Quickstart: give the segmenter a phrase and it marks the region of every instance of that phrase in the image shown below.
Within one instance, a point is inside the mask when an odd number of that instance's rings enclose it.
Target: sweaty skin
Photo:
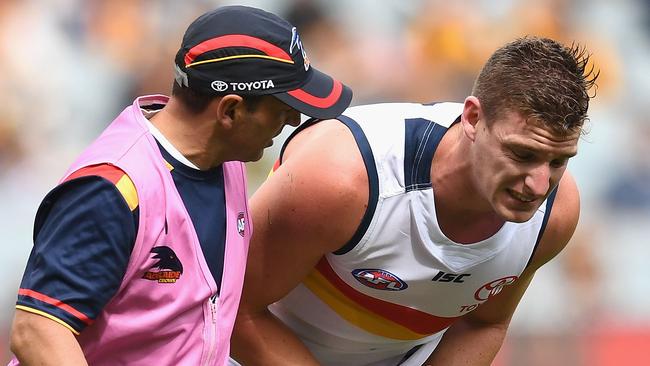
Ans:
[[[470,97],[466,100],[461,121],[447,132],[434,156],[431,173],[436,196],[436,209],[441,228],[450,239],[462,243],[472,243],[492,236],[506,221],[523,222],[530,218],[555,186],[559,185],[555,203],[543,236],[530,264],[515,283],[454,323],[445,334],[426,364],[437,365],[489,365],[500,348],[512,315],[536,270],[562,250],[575,230],[579,213],[578,191],[570,174],[565,174],[567,159],[575,154],[579,133],[565,137],[558,137],[545,128],[514,113],[506,113],[503,119],[491,126],[486,126],[477,99]],[[245,365],[315,365],[319,364],[294,333],[272,316],[266,307],[289,293],[311,271],[322,256],[340,248],[355,234],[368,203],[368,180],[364,164],[355,141],[348,129],[338,121],[330,120],[311,126],[293,138],[286,149],[282,163],[251,199],[252,214],[256,224],[251,244],[244,292],[233,340],[233,354]]]

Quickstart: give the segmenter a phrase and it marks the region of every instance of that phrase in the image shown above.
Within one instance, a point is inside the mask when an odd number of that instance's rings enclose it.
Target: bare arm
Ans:
[[[87,365],[84,355],[73,333],[62,325],[52,320],[40,315],[17,309],[15,315],[11,333],[11,350],[22,364],[26,366],[33,365],[45,366],[50,365]]]
[[[498,352],[503,342],[512,316],[524,293],[531,282],[536,270],[557,255],[566,245],[572,236],[578,221],[579,211],[579,196],[574,180],[567,171],[562,179],[549,221],[537,250],[530,265],[522,274],[515,284],[508,286],[496,297],[483,304],[476,310],[462,318],[448,329],[440,343],[424,365],[442,365],[449,366],[470,365],[475,366],[484,365],[489,366]]]
[[[325,121],[307,129],[294,138],[287,149],[283,163],[258,190],[251,200],[251,211],[255,229],[250,248],[244,290],[232,340],[232,348],[235,359],[247,366],[256,365],[317,365],[315,359],[293,332],[279,321],[267,310],[267,306],[285,296],[307,276],[324,254],[337,250],[351,238],[360,222],[368,201],[367,177],[360,154],[352,136],[347,127],[335,121]]]

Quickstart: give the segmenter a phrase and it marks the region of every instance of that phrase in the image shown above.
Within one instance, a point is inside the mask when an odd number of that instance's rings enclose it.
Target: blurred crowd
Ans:
[[[601,74],[590,109],[591,120],[580,145],[580,154],[569,164],[582,194],[582,216],[576,235],[560,258],[540,270],[520,305],[496,365],[650,365],[650,248],[650,104],[650,0],[532,0],[520,1],[456,0],[371,1],[315,0],[233,1],[193,0],[0,0],[0,194],[3,204],[0,214],[1,252],[0,269],[0,364],[10,358],[7,339],[17,289],[32,243],[32,223],[39,202],[81,150],[138,94],[169,94],[173,77],[172,62],[185,28],[198,14],[218,6],[236,3],[260,7],[283,16],[296,25],[313,64],[344,81],[355,91],[353,105],[385,101],[461,101],[471,90],[473,80],[486,58],[500,45],[525,34],[553,37],[569,44],[576,41],[589,49]],[[282,144],[276,143],[260,162],[249,164],[251,194],[265,177]]]

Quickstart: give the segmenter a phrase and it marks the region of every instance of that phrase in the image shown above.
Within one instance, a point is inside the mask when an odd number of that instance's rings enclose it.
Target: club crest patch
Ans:
[[[151,253],[153,253],[152,259],[158,260],[153,264],[149,270],[145,272],[142,278],[160,283],[175,283],[181,276],[183,272],[183,267],[181,261],[173,250],[167,246],[159,246],[151,248]]]

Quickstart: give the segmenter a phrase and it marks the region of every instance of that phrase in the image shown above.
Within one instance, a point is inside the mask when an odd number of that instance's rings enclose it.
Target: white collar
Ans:
[[[162,145],[163,149],[169,153],[173,158],[185,165],[191,168],[195,169],[200,170],[197,166],[190,161],[175,148],[171,142],[162,134],[160,130],[155,127],[148,119],[159,111],[153,111],[141,109],[150,132],[158,142]]]

